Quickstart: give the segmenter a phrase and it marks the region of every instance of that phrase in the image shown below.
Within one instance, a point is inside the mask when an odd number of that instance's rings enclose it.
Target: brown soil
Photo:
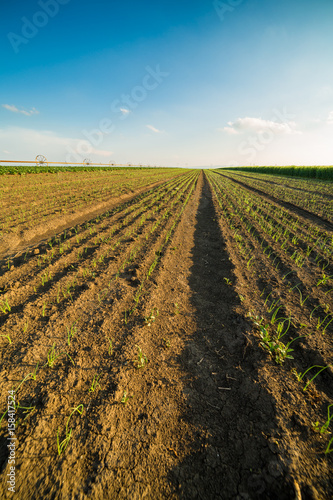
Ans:
[[[310,180],[310,185],[307,189],[295,186],[294,182],[295,178],[292,177],[288,184],[287,178],[280,177],[279,181],[275,181],[269,180],[265,178],[260,177],[260,182],[266,184],[275,186],[279,188],[284,187],[307,194],[314,195],[318,195],[318,191],[322,190],[325,185],[325,181],[321,180],[322,181],[315,180],[316,185],[312,186],[313,180]],[[326,192],[322,193],[322,191],[320,194],[329,200],[333,200],[333,195]],[[246,181],[252,178],[243,174],[237,173],[237,177],[242,178]],[[303,180],[303,184],[307,183],[305,178],[305,180]],[[300,179],[296,178],[297,181],[300,182]]]
[[[241,259],[205,174],[200,172],[195,188],[176,227],[172,229],[173,216],[184,201],[190,186],[184,185],[184,195],[173,205],[171,218],[162,219],[157,231],[152,231],[163,206],[147,220],[145,230],[138,229],[128,237],[125,232],[137,220],[133,198],[133,220],[122,229],[123,211],[109,217],[99,228],[99,234],[116,225],[122,242],[107,258],[89,280],[78,279],[73,296],[56,303],[54,287],[35,291],[41,271],[36,264],[38,258],[49,253],[44,243],[29,250],[29,260],[17,257],[10,270],[2,260],[0,291],[13,300],[12,310],[0,316],[2,332],[12,335],[12,344],[1,336],[0,345],[1,416],[7,407],[8,390],[17,385],[39,364],[36,380],[26,379],[16,394],[21,407],[35,407],[34,412],[17,409],[16,448],[16,494],[19,499],[221,499],[325,500],[333,497],[332,454],[325,455],[324,437],[313,431],[312,422],[324,419],[328,402],[333,401],[331,374],[328,370],[306,394],[290,371],[293,364],[277,365],[260,345],[259,333],[247,316],[250,311],[259,307],[262,283],[274,285],[275,294],[286,293],[275,273],[261,260],[261,276],[256,281]],[[304,359],[320,365],[331,362],[332,343],[316,336],[298,346]],[[9,471],[7,419],[5,415],[0,432],[0,498],[12,498],[6,483]],[[73,237],[72,250],[53,261],[52,272],[60,284],[74,273],[76,247]],[[82,226],[82,243],[87,249],[85,260],[100,255],[105,243],[96,249]],[[61,442],[65,437],[66,422],[74,408],[81,410],[73,414],[68,425],[72,432],[67,448],[59,456],[57,452],[57,431]],[[52,368],[45,366],[47,352],[54,343],[66,354],[59,357]],[[129,311],[141,282],[143,294],[134,313],[124,317],[124,311]],[[132,255],[135,248],[137,252],[115,280],[115,273],[125,255]],[[69,347],[67,343],[68,327],[75,323],[76,330]],[[156,254],[159,260],[148,281],[145,277]],[[40,308],[46,297],[50,302],[45,315],[41,315]],[[166,246],[159,250],[168,230],[173,232]],[[291,300],[291,311],[298,319],[301,313]],[[99,375],[97,389],[89,391],[95,375]],[[179,192],[172,190],[166,209]],[[146,357],[139,362],[139,349]],[[84,260],[75,271],[84,267]]]
[[[128,194],[124,194],[117,197],[114,196],[107,200],[92,206],[88,206],[78,212],[76,211],[66,216],[62,215],[57,217],[55,216],[49,220],[30,229],[23,229],[18,233],[9,233],[0,239],[0,258],[4,259],[13,256],[13,252],[19,253],[46,240],[51,236],[75,225],[78,225],[111,209],[124,201],[132,199],[139,194],[147,191],[156,186],[161,185],[165,180],[156,182]]]
[[[251,191],[255,192],[271,201],[280,205],[303,217],[308,219],[321,226],[331,231],[333,230],[333,224],[329,221],[305,209],[295,205],[292,203],[284,201],[278,199],[274,196],[267,193],[257,188],[250,186],[243,182],[237,179],[232,178],[234,182]],[[219,175],[224,176],[220,172]]]

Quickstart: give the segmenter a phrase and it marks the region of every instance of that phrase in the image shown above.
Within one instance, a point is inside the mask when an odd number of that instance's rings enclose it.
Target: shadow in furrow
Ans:
[[[286,466],[280,458],[269,449],[266,436],[274,436],[278,431],[275,416],[274,398],[258,383],[256,364],[260,353],[257,344],[251,343],[248,325],[242,313],[237,312],[240,308],[240,302],[234,287],[233,267],[223,239],[208,182],[205,177],[196,219],[195,239],[190,281],[192,301],[196,311],[196,333],[189,340],[179,361],[185,374],[184,383],[188,406],[184,418],[193,428],[192,450],[185,460],[172,471],[172,479],[177,485],[180,498],[225,499],[243,498],[250,499],[293,499],[293,487],[287,478]]]

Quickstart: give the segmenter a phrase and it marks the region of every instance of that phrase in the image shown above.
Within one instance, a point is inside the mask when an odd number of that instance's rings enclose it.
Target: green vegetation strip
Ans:
[[[324,167],[316,166],[312,167],[302,166],[285,166],[279,167],[261,166],[263,167],[256,166],[252,167],[246,166],[248,167],[231,167],[226,170],[230,170],[259,173],[282,176],[301,177],[312,179],[316,179],[329,181],[333,181],[333,166]],[[223,168],[218,170],[224,170]]]
[[[71,172],[80,172],[103,171],[109,171],[111,172],[117,170],[154,170],[158,169],[161,170],[163,169],[160,167],[102,167],[76,166],[78,167],[70,166],[53,167],[49,166],[45,167],[41,166],[0,166],[0,175],[10,174],[13,175],[22,175],[29,174],[48,173]]]

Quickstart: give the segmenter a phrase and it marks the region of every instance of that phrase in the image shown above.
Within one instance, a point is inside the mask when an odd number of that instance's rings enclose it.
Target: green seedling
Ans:
[[[57,291],[57,295],[56,300],[59,305],[60,301],[60,285],[59,283]]]
[[[102,304],[103,301],[107,295],[109,291],[106,287],[105,289],[104,289],[100,292],[99,292],[98,296],[98,300],[99,304]]]
[[[266,307],[269,298],[272,293],[272,290],[267,296],[265,300],[264,304]]]
[[[293,359],[290,353],[294,351],[289,346],[295,339],[294,339],[287,344],[285,344],[278,339],[280,338],[270,334],[268,330],[268,325],[263,325],[259,324],[260,335],[263,341],[259,343],[264,349],[268,351],[277,364],[281,364],[287,359]]]
[[[329,304],[325,304],[324,307],[325,305],[324,309],[325,313],[328,313],[330,309],[330,308]]]
[[[228,286],[232,286],[232,283],[230,279],[229,281],[229,279],[225,277],[224,279],[223,277],[224,280]]]
[[[326,315],[324,319],[321,322],[319,318],[318,317],[317,325],[317,329],[319,329],[324,323],[329,316],[329,315],[330,314]],[[326,329],[333,320],[333,317],[327,324],[324,329],[323,332],[324,335]]]
[[[299,382],[302,380],[302,374],[301,372],[297,372],[296,368],[292,368],[291,373],[296,377]]]
[[[55,362],[62,354],[63,353],[59,352],[56,351],[55,342],[49,351],[48,350],[47,357],[47,361],[46,365],[52,368],[53,367]]]
[[[151,324],[155,322],[156,318],[159,316],[159,312],[157,308],[155,306],[150,313],[149,316],[145,317],[145,324],[146,322],[147,326],[151,326]]]
[[[64,440],[60,442],[59,433],[59,429],[58,427],[57,436],[57,443],[58,455],[60,456],[62,453],[66,448],[70,440],[72,433],[72,429],[69,430],[68,425],[72,415],[77,411],[81,416],[84,408],[82,403],[75,408],[73,408],[73,410],[70,415],[67,421],[65,431],[65,436]]]
[[[321,284],[326,285],[329,280],[333,277],[333,275],[327,276],[324,272],[322,278],[318,281],[316,285],[317,287]]]
[[[166,348],[170,348],[171,344],[171,341],[167,339],[163,338],[164,346]]]
[[[248,261],[247,264],[247,268],[250,269],[250,267],[254,264],[252,263],[251,265],[251,261],[255,258],[254,257],[253,255]]]
[[[97,387],[101,387],[99,383],[98,382],[98,381],[100,377],[100,375],[95,375],[93,379],[92,383],[90,387],[89,392],[94,392]]]
[[[84,251],[85,249],[84,248],[80,248],[77,253],[77,258],[80,259],[83,257]]]
[[[272,325],[275,324],[276,321],[279,321],[284,318],[276,318],[278,312],[282,307],[283,306],[278,306],[274,311],[271,318],[271,323]]]
[[[127,391],[124,391],[123,396],[120,402],[123,404],[126,404],[131,396],[127,396]]]
[[[332,437],[327,446],[326,451],[325,449],[325,454],[331,453],[333,451],[333,447],[331,447],[333,443],[333,437]]]
[[[159,257],[160,256],[156,257],[154,261],[151,265],[148,271],[146,278],[148,279],[151,275],[153,272],[158,262],[159,258]]]
[[[290,327],[291,322],[291,318],[283,318],[285,319],[279,318],[283,320],[279,322],[277,326],[277,337],[279,341],[288,331]],[[287,320],[288,322],[288,324],[285,331],[283,333],[284,324]]]
[[[330,433],[330,431],[328,431],[328,428],[330,424],[331,419],[333,418],[333,413],[331,416],[330,411],[330,409],[333,405],[333,404],[332,404],[328,406],[327,411],[327,420],[321,427],[318,421],[312,424],[313,427],[315,431],[319,432],[322,434]]]
[[[271,341],[266,342],[262,342],[261,345],[268,350],[275,361],[278,364],[282,365],[282,364],[285,360],[286,359],[294,359],[292,358],[294,357],[289,354],[294,350],[289,348],[289,344],[285,345],[285,344],[279,341],[269,340]]]
[[[274,308],[278,306],[278,304],[280,301],[280,299],[278,299],[275,301],[273,300],[272,304],[269,306],[268,311],[270,314],[274,309]]]
[[[36,407],[35,406],[29,407],[27,407],[21,406],[18,402],[15,406],[15,411],[17,414],[18,410],[23,410],[22,414],[26,414],[26,416],[22,419],[17,417],[16,426],[19,426],[22,422],[22,420],[24,425],[25,421],[28,417],[31,414],[35,411]]]
[[[288,275],[292,274],[293,273],[295,272],[293,271],[291,271],[289,272],[283,276],[282,280],[286,279]]]
[[[89,275],[90,271],[88,268],[83,268],[82,271],[82,276],[85,278]]]
[[[0,308],[3,313],[6,314],[6,312],[10,312],[11,311],[11,307],[10,306],[7,298],[2,300],[1,300],[0,304]]]
[[[37,377],[38,363],[37,364],[35,368],[34,372],[32,372],[26,375],[22,381],[20,382],[18,386],[14,391],[16,393],[22,385],[22,384],[28,380],[32,380],[31,379],[35,381]]]
[[[29,325],[29,321],[27,320],[25,324],[23,329],[23,333],[26,333],[28,329]]]
[[[318,365],[314,365],[309,368],[302,374],[299,377],[300,382],[308,372],[314,368],[319,368],[319,369],[315,375],[309,380],[303,389],[304,393],[305,392],[310,384],[319,374],[330,366],[332,365],[322,366]]]
[[[19,409],[26,410],[22,412],[25,414],[27,414],[27,417],[26,415],[25,419],[36,410],[36,407],[35,406],[29,407],[24,407],[19,405],[18,404],[17,409]]]
[[[299,288],[298,287],[301,283],[300,281],[299,283],[295,285],[291,288],[290,289],[289,291],[292,292],[295,288]]]
[[[71,341],[75,334],[76,334],[77,330],[76,325],[75,327],[76,322],[75,321],[72,325],[67,327],[67,342],[70,347],[70,345]]]
[[[320,304],[314,308],[311,312],[310,315],[310,319],[312,319],[313,313],[314,313],[316,309],[320,307]]]
[[[56,349],[55,342],[52,347],[50,349],[47,354],[47,361],[44,366],[54,367],[55,361],[60,357],[64,355],[65,355],[69,358],[73,365],[74,365],[74,361],[72,359],[69,354],[64,351],[57,351]]]
[[[111,355],[113,354],[113,343],[112,339],[111,339],[108,337],[106,337],[109,342],[108,354]]]
[[[327,261],[326,264],[325,263],[322,267],[322,271],[323,271],[329,266],[330,262],[331,261]],[[324,251],[326,253],[330,253],[325,250]]]
[[[46,317],[45,316],[47,305],[46,301],[43,302],[42,311],[42,317]]]
[[[45,271],[43,275],[41,277],[41,282],[43,287],[45,283],[46,283],[52,279],[52,275],[50,271],[49,272]]]
[[[138,350],[138,360],[136,364],[136,368],[141,369],[139,368],[143,368],[147,363],[148,365],[148,359],[146,355],[142,352],[141,348],[137,345],[136,346]]]
[[[304,299],[303,296],[303,295],[301,291],[298,287],[296,287],[299,293],[300,297],[300,305],[303,306],[308,298],[310,297],[308,296],[307,295]]]
[[[103,263],[106,256],[107,255],[101,255],[98,260],[99,263]]]
[[[10,345],[11,343],[12,345],[12,341],[10,337],[9,333],[7,334],[0,334],[1,338],[2,337],[8,338],[7,339]]]
[[[17,403],[13,403],[13,407],[15,408],[15,413],[16,413],[18,409],[26,410],[22,413],[27,413],[29,414],[33,412],[36,408],[37,407],[23,407],[21,406]],[[4,418],[8,412],[8,408],[7,408],[0,418],[0,428],[1,430],[2,422]],[[29,416],[27,415],[24,420]],[[16,422],[16,426],[17,424],[19,422]]]
[[[323,334],[325,334],[325,332],[330,323],[333,321],[333,317],[326,325],[323,330],[322,333]],[[324,322],[328,316],[328,315],[326,316]]]
[[[71,292],[71,287],[73,286],[74,289],[75,284],[70,283],[65,286],[65,287],[62,291],[63,295],[65,299],[68,297],[73,301],[73,298]]]

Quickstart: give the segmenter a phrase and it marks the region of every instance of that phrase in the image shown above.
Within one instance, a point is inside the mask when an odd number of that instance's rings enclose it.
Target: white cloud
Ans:
[[[8,110],[15,113],[19,113],[24,115],[26,116],[30,116],[35,114],[39,114],[39,111],[34,108],[33,108],[29,111],[28,111],[24,109],[18,109],[15,105],[3,104],[1,106]]]
[[[292,121],[281,123],[275,121],[265,120],[260,118],[246,117],[244,118],[239,118],[233,122],[228,122],[228,126],[223,128],[223,132],[224,131],[230,134],[237,134],[245,132],[262,132],[268,130],[276,134],[290,135],[293,134],[300,134],[301,132],[296,129],[296,123]]]
[[[5,150],[3,150],[3,153],[7,154],[11,154],[9,151]]]
[[[327,124],[332,125],[333,125],[333,111],[331,111],[328,116],[327,120]]]
[[[219,129],[217,130],[222,132],[224,131],[232,135],[237,135],[239,133],[234,127],[233,129],[233,124],[232,122],[228,122],[229,127],[224,127],[223,129]]]
[[[126,108],[120,108],[120,112],[121,111],[123,115],[128,115],[130,112],[130,110]]]
[[[161,133],[163,132],[153,126],[151,125],[146,125],[146,127],[155,133]]]

